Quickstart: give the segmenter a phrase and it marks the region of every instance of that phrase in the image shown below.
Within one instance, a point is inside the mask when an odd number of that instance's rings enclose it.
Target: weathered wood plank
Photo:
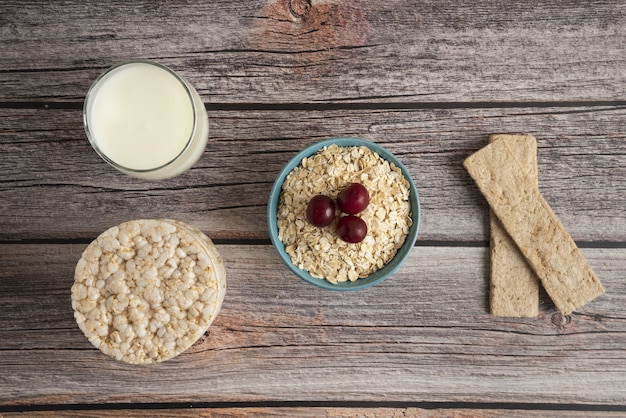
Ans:
[[[90,239],[111,226],[127,220],[143,217],[173,217],[196,225],[216,239],[267,239],[265,211],[271,185],[283,165],[302,148],[316,141],[334,136],[359,136],[379,143],[398,155],[412,174],[418,186],[422,203],[423,219],[419,240],[463,241],[488,240],[488,211],[485,201],[461,165],[463,159],[487,143],[488,134],[499,132],[528,132],[538,138],[539,181],[540,189],[575,240],[625,242],[626,232],[626,107],[575,107],[569,108],[446,109],[379,111],[371,110],[297,111],[210,111],[210,142],[204,155],[195,167],[180,177],[157,183],[137,180],[119,173],[100,160],[86,140],[79,110],[1,109],[0,150],[0,240],[41,239]]]
[[[391,279],[367,291],[344,293],[327,292],[302,283],[284,267],[270,246],[219,245],[227,270],[229,287],[223,309],[206,337],[176,359],[151,367],[136,367],[110,360],[89,344],[73,321],[69,298],[74,265],[84,245],[0,245],[3,260],[0,264],[0,405],[131,402],[308,401],[395,401],[565,403],[622,405],[626,404],[626,291],[622,283],[626,262],[626,249],[582,249],[608,292],[572,315],[563,318],[544,298],[538,319],[493,318],[487,313],[488,248],[416,247],[404,267]]]
[[[377,418],[381,417],[394,418],[442,418],[447,417],[470,418],[496,418],[500,417],[513,418],[555,418],[559,417],[568,418],[579,418],[600,417],[612,418],[623,417],[623,412],[596,410],[545,410],[493,409],[447,408],[426,409],[413,407],[403,408],[379,407],[314,407],[258,407],[224,408],[220,407],[210,408],[162,409],[151,409],[81,410],[28,411],[28,416],[35,418],[53,417],[58,418],[67,417],[78,418],[101,417],[145,417],[147,413],[154,418],[175,416],[183,418],[190,417],[216,417],[227,418],[264,417],[313,418],[318,417],[351,418],[355,417],[366,418]],[[24,412],[3,413],[3,418],[24,417]]]
[[[0,19],[0,243],[0,351],[0,406],[67,405],[67,410],[35,412],[34,416],[146,415],[131,406],[136,402],[177,406],[195,402],[261,402],[269,407],[154,410],[154,415],[292,416],[351,415],[588,416],[592,412],[459,409],[460,405],[576,405],[609,407],[599,416],[618,416],[626,403],[626,287],[626,182],[626,42],[626,10],[619,0],[582,4],[574,0],[493,2],[481,0],[469,7],[453,2],[313,0],[271,0],[191,2],[109,2],[96,5],[70,0],[60,3],[3,1]],[[420,241],[405,266],[391,280],[365,292],[342,294],[323,291],[301,283],[282,264],[266,240],[265,205],[271,184],[283,164],[302,147],[329,136],[359,136],[381,143],[404,160],[419,186],[424,214]],[[218,245],[227,265],[229,286],[225,306],[208,334],[182,356],[155,367],[139,368],[111,361],[88,343],[73,321],[69,297],[74,266],[87,242],[109,226],[138,217],[170,217],[189,222],[226,244]],[[608,292],[568,317],[561,316],[543,294],[538,319],[493,318],[488,312],[487,207],[460,162],[496,132],[529,132],[539,139],[540,188],[575,240],[587,242],[583,250]],[[104,68],[127,58],[155,58],[181,72],[199,91],[211,112],[211,142],[201,161],[185,175],[166,182],[148,183],[120,175],[99,159],[85,140],[79,107],[91,82]],[[454,405],[455,409],[357,408],[393,401]],[[356,407],[280,408],[281,401],[328,402]],[[129,404],[129,410],[72,410],[72,405],[100,404]],[[500,102],[536,102],[537,108],[501,106]],[[242,245],[245,239],[259,240],[256,245]],[[48,102],[62,109],[42,109]]]
[[[426,2],[413,1],[359,2],[348,0],[276,0],[189,2],[118,1],[94,4],[74,0],[60,3],[4,1],[0,21],[0,102],[81,101],[91,82],[105,67],[130,58],[153,58],[180,71],[195,86],[207,103],[277,103],[335,101],[407,102],[624,100],[626,89],[626,45],[624,41],[626,13],[621,0],[585,3],[563,0],[548,4],[519,0],[508,2],[475,1],[469,6],[452,1]]]

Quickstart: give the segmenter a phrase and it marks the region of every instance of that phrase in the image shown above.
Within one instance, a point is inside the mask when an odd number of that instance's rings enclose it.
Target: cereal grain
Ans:
[[[314,277],[325,279],[331,283],[354,281],[367,276],[385,266],[395,255],[404,242],[412,222],[409,198],[410,192],[409,183],[399,168],[380,157],[377,153],[364,146],[352,147],[341,147],[333,144],[304,159],[286,178],[282,186],[277,213],[278,235],[293,263],[299,268],[307,271]],[[310,199],[320,193],[335,199],[342,189],[352,182],[359,182],[367,188],[370,196],[370,203],[359,215],[368,225],[368,233],[364,240],[357,244],[344,242],[334,233],[338,217],[342,214],[337,210],[335,221],[323,229],[312,225],[306,221],[306,208]]]

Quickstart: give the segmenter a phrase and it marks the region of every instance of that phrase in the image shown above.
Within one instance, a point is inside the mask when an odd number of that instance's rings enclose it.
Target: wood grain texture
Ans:
[[[0,9],[0,416],[69,416],[413,416],[424,417],[621,416],[626,406],[626,288],[623,281],[626,268],[626,10],[620,0],[581,2],[572,0],[495,2],[480,0],[467,5],[456,2],[315,0],[187,1],[38,2],[9,0]],[[268,241],[265,212],[270,187],[283,165],[304,146],[332,136],[358,136],[382,144],[406,163],[419,188],[423,212],[419,241],[406,264],[388,281],[367,291],[339,294],[304,285],[283,266]],[[90,345],[73,321],[69,294],[75,263],[88,242],[110,226],[141,217],[169,217],[191,223],[218,241],[227,266],[229,286],[223,310],[206,336],[180,357],[155,367],[138,368],[111,360]],[[545,294],[541,294],[538,318],[495,318],[488,314],[488,206],[460,163],[485,144],[492,133],[529,133],[538,138],[539,188],[605,285],[607,293],[569,316],[559,314]],[[186,174],[164,182],[150,183],[121,175],[101,161],[88,144],[82,126],[81,104],[91,83],[108,66],[130,58],[154,59],[175,69],[197,88],[210,113],[210,142],[200,161]]]
[[[447,417],[464,418],[496,418],[500,417],[513,418],[587,418],[591,416],[598,418],[604,417],[609,418],[623,417],[623,413],[618,411],[599,411],[589,410],[583,411],[567,410],[563,411],[506,409],[462,408],[441,408],[429,409],[413,407],[404,408],[378,407],[253,407],[228,408],[217,407],[213,408],[161,409],[149,409],[149,416],[156,418],[177,416],[181,418],[198,417],[234,418],[261,417],[292,418],[296,417],[307,418],[325,417],[330,418],[378,418],[382,417],[393,418],[443,418]],[[107,410],[92,410],[29,411],[28,416],[34,418],[43,418],[50,417],[61,418],[65,417],[80,418],[109,417],[145,417],[148,411],[144,410],[123,409]],[[3,413],[2,418],[23,417],[25,413]]]
[[[499,132],[524,132],[534,134],[538,141],[539,188],[575,240],[624,242],[626,237],[626,107],[582,107],[569,109],[555,108],[384,110],[286,111],[210,111],[210,141],[202,158],[190,171],[174,179],[155,183],[135,179],[121,174],[102,161],[90,147],[83,129],[80,111],[52,109],[0,109],[0,174],[0,240],[65,239],[92,239],[109,227],[130,219],[145,217],[170,217],[194,224],[214,239],[267,239],[266,204],[272,184],[284,164],[305,146],[332,136],[359,136],[378,143],[397,155],[410,171],[419,189],[423,213],[419,240],[464,241],[488,241],[488,206],[462,165],[464,158],[487,144],[489,134]]]
[[[344,293],[328,292],[302,283],[285,268],[270,246],[219,245],[228,273],[228,289],[223,308],[208,333],[187,352],[167,362],[149,367],[130,366],[110,359],[91,346],[74,323],[69,296],[74,266],[84,245],[0,245],[5,260],[0,266],[0,304],[3,314],[0,318],[0,401],[1,405],[152,402],[353,401],[392,401],[566,403],[621,405],[626,397],[626,358],[623,348],[626,341],[626,289],[623,285],[623,272],[626,268],[626,249],[583,249],[585,255],[604,281],[608,293],[565,318],[543,297],[538,319],[496,319],[488,314],[488,248],[416,247],[407,262],[393,278],[367,291]]]
[[[503,3],[482,0],[466,5],[451,2],[318,0],[298,8],[295,0],[213,1],[209,2],[145,1],[87,4],[77,0],[60,3],[5,1],[0,19],[0,57],[3,63],[0,75],[0,102],[81,102],[92,80],[108,66],[132,58],[152,58],[175,68],[195,86],[207,103],[386,102],[467,102],[624,100],[626,93],[626,47],[625,42],[626,11],[620,0],[585,3],[563,0],[549,3],[519,0]]]

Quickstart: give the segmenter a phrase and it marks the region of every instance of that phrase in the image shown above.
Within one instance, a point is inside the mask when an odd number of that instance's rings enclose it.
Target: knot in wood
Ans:
[[[309,13],[312,6],[310,0],[289,0],[288,5],[289,11],[293,17],[297,20],[304,20]]]
[[[552,315],[551,320],[552,323],[559,328],[564,328],[571,323],[571,316],[567,315],[564,315],[558,312]]]

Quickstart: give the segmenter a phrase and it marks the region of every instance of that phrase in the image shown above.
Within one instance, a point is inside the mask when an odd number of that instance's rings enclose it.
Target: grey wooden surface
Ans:
[[[0,417],[28,412],[42,416],[160,414],[235,416],[546,416],[617,416],[626,413],[626,28],[626,8],[621,1],[494,2],[344,1],[215,1],[199,2],[3,2],[0,6]],[[379,143],[397,155],[409,169],[419,189],[423,213],[419,239],[406,264],[392,278],[373,289],[345,294],[323,291],[300,282],[282,264],[268,241],[265,213],[269,190],[281,167],[304,146],[332,136],[358,136]],[[73,321],[69,297],[75,263],[88,242],[107,228],[129,219],[164,216],[192,223],[215,240],[227,266],[228,293],[222,311],[205,337],[180,357],[153,367],[135,367],[112,361],[90,345]],[[530,319],[494,318],[488,312],[488,207],[460,162],[487,142],[489,133],[528,132],[538,137],[539,187],[606,287],[606,294],[565,318],[542,293],[539,317]],[[210,114],[210,141],[200,161],[187,173],[165,182],[147,182],[124,176],[103,163],[87,143],[82,125],[82,100],[90,84],[106,67],[129,58],[155,59],[179,71],[198,89]]]

